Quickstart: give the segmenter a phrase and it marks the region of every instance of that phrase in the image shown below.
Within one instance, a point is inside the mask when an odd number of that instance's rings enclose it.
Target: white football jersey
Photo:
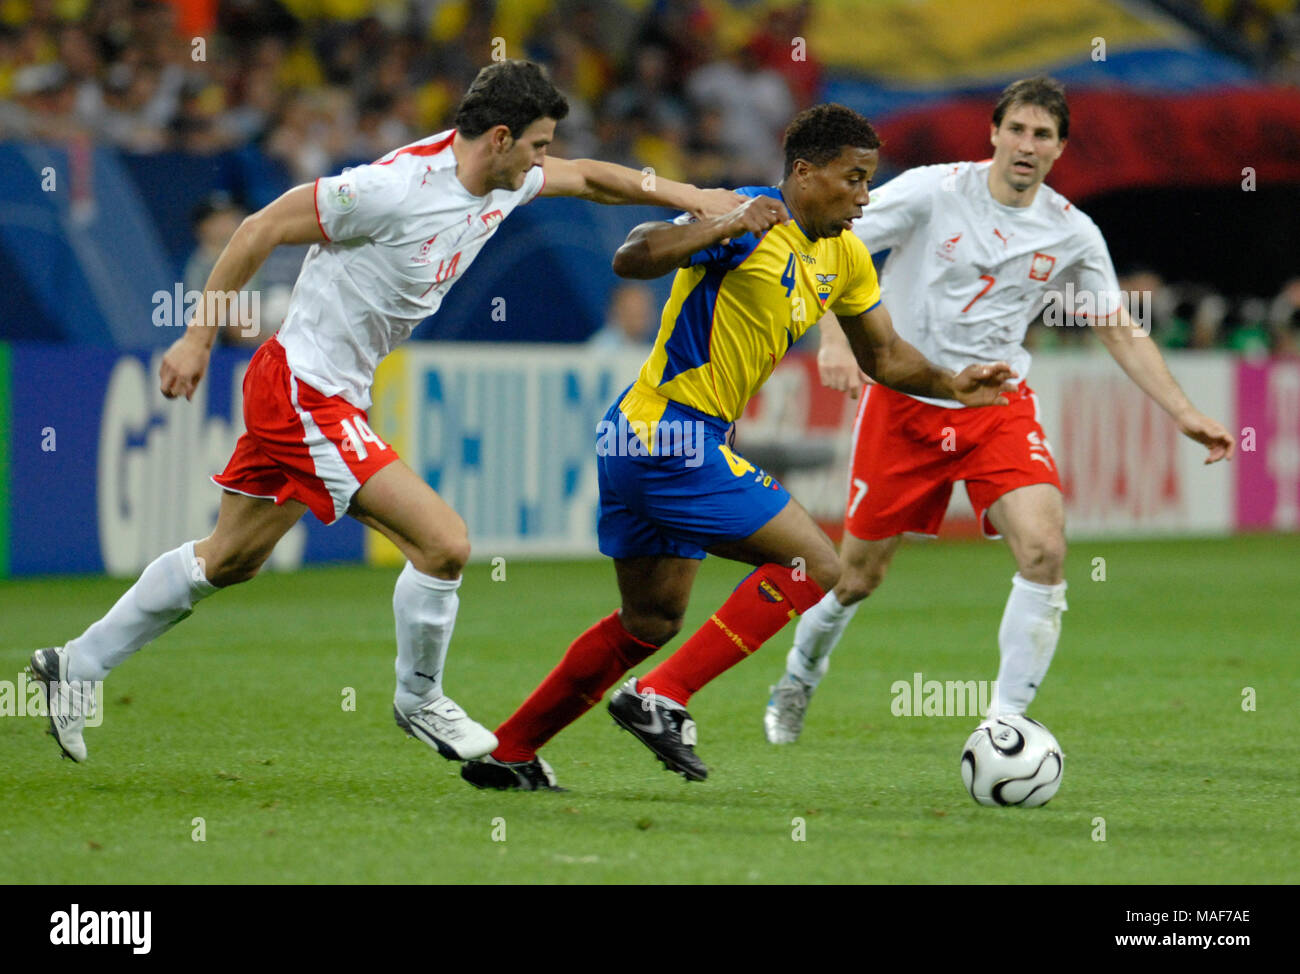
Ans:
[[[881,273],[882,298],[898,333],[937,365],[958,371],[972,364],[1006,361],[1023,381],[1028,374],[1032,357],[1021,345],[1028,327],[1042,311],[1050,291],[1074,296],[1073,308],[1106,317],[1119,301],[1117,280],[1105,241],[1095,223],[1057,192],[1042,184],[1029,207],[1000,205],[991,195],[987,183],[991,160],[919,167],[906,171],[871,193],[870,202],[852,228],[872,253],[891,249]],[[957,401],[915,397],[938,406],[960,407]]]
[[[364,411],[371,405],[370,390],[379,361],[408,336],[419,323],[437,311],[443,297],[514,208],[535,198],[545,185],[541,166],[530,169],[519,191],[495,190],[481,197],[473,195],[458,181],[452,143],[456,132],[451,129],[391,152],[376,162],[315,181],[316,216],[328,242],[312,246],[303,262],[279,336],[292,374],[325,395],[339,395]]]

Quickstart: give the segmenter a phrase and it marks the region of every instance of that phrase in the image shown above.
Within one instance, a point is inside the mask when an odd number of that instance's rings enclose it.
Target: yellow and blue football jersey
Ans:
[[[793,220],[758,235],[750,233],[692,254],[688,265],[677,271],[654,346],[637,379],[619,405],[630,422],[652,424],[660,419],[669,400],[730,423],[739,418],[752,395],[760,388],[792,345],[828,310],[850,317],[871,309],[880,302],[880,289],[873,264],[865,245],[851,232],[812,241]],[[742,187],[735,192],[750,197],[765,195],[785,202],[777,187]]]

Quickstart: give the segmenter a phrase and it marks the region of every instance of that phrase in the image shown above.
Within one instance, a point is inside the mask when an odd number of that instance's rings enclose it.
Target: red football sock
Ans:
[[[719,610],[675,653],[638,681],[639,691],[650,690],[686,706],[691,695],[720,674],[750,654],[784,627],[788,621],[818,602],[826,593],[811,579],[795,580],[789,567],[768,563],[759,568],[742,582]]]
[[[574,641],[561,661],[519,708],[495,731],[500,745],[491,755],[499,761],[529,761],[549,739],[596,704],[607,690],[626,672],[659,649],[631,635],[622,625],[619,613],[615,612],[594,625]]]

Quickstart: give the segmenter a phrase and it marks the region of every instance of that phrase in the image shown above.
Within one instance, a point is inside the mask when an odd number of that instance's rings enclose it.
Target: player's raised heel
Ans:
[[[696,724],[685,709],[674,702],[658,696],[651,691],[643,695],[638,691],[636,679],[632,678],[611,696],[608,706],[611,716],[618,725],[635,736],[653,752],[668,770],[682,774],[687,780],[700,781],[707,779],[708,769],[693,751],[696,740]]]
[[[464,710],[448,697],[442,696],[436,700],[425,704],[415,711],[404,713],[395,705],[393,711],[396,724],[409,735],[435,748],[445,759],[463,761],[481,758],[491,753],[499,745],[495,735],[469,717]]]
[[[799,739],[812,692],[812,688],[787,672],[773,688],[764,714],[764,728],[766,739],[773,744],[795,743]]]
[[[469,761],[462,765],[461,775],[464,780],[480,789],[515,790],[533,791],[540,790],[563,792],[568,790],[558,786],[554,772],[546,761],[538,756],[527,762],[501,762],[489,755],[479,760]]]
[[[93,687],[67,680],[68,654],[63,648],[45,648],[33,652],[27,671],[41,688],[50,725],[48,733],[55,738],[64,756],[78,762],[83,762],[88,755],[83,736],[87,716],[94,714],[95,698]]]

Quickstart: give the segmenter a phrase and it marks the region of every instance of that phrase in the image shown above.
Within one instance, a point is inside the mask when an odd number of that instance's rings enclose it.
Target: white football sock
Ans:
[[[794,644],[787,656],[787,672],[811,687],[816,687],[828,670],[830,655],[856,611],[860,602],[846,607],[841,604],[833,591],[826,594],[819,602],[801,615],[796,627]]]
[[[442,696],[442,673],[456,618],[459,602],[457,593],[462,579],[446,580],[421,573],[408,561],[396,582],[393,602],[396,621],[398,652],[395,666],[397,681],[394,703],[401,712],[409,713]]]
[[[69,679],[79,681],[103,680],[110,671],[142,647],[163,634],[188,615],[197,602],[216,591],[194,555],[194,541],[161,555],[147,566],[135,584],[123,594],[106,615],[65,646],[69,656]]]
[[[1059,639],[1062,613],[1068,608],[1065,596],[1066,582],[1049,585],[1030,582],[1017,573],[1012,580],[1012,590],[1007,602],[999,631],[1000,665],[996,692],[990,710],[990,716],[1024,713],[1048,671]]]

